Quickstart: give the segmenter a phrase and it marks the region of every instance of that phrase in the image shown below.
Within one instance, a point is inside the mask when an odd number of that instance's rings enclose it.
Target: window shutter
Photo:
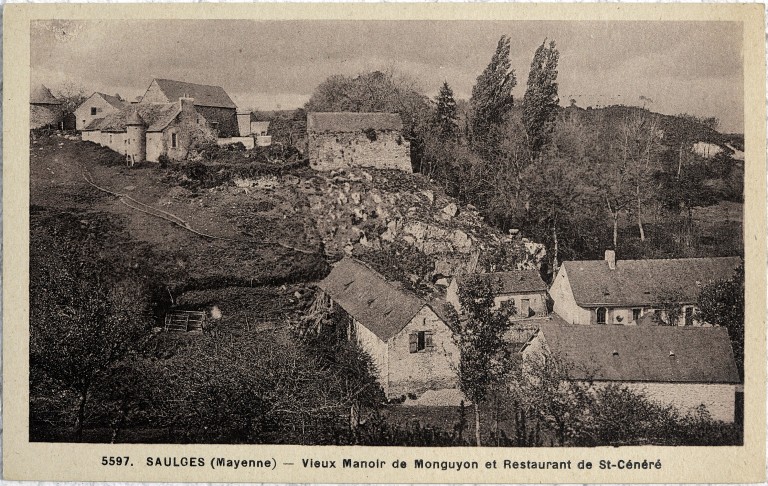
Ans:
[[[418,350],[418,337],[417,333],[413,333],[409,334],[409,349],[410,353],[416,353]]]
[[[425,347],[428,348],[432,348],[434,347],[433,340],[433,333],[431,332],[426,332],[425,335]]]

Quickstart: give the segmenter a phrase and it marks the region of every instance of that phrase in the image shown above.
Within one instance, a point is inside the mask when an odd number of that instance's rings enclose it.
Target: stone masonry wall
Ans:
[[[30,104],[30,127],[31,129],[49,126],[58,126],[62,119],[62,112],[59,105]]]
[[[354,167],[367,167],[383,169],[395,169],[410,173],[412,170],[410,154],[410,144],[396,131],[376,131],[370,136],[363,131],[351,133],[308,133],[308,154],[311,167],[316,170],[326,171]]]

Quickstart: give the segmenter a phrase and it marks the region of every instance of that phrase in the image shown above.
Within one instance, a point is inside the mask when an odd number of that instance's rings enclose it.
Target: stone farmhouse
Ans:
[[[644,394],[649,398],[674,407],[684,414],[704,405],[714,420],[733,422],[742,416],[743,394],[727,331],[719,327],[621,326],[591,326],[544,324],[523,348],[523,370],[529,373],[536,367],[541,367],[547,359],[559,359],[568,367],[568,379],[596,387],[616,384]]]
[[[325,171],[356,167],[367,167],[383,169],[396,169],[411,173],[410,143],[402,137],[403,124],[399,115],[391,113],[361,113],[331,112],[329,113],[308,113],[307,118],[307,152],[311,167],[317,170]]]
[[[98,92],[95,92],[80,105],[75,111],[75,126],[77,130],[81,131],[86,129],[94,120],[103,119],[127,107],[130,104],[123,100],[117,95],[113,96]]]
[[[455,277],[447,288],[446,299],[460,314],[459,289],[466,284],[469,278],[476,277],[488,281],[494,291],[494,303],[497,308],[509,303],[515,306],[516,314],[512,319],[517,320],[532,318],[536,316],[542,317],[547,315],[547,286],[536,269],[524,269],[511,271],[476,274],[471,274]]]
[[[158,162],[162,155],[172,159],[184,159],[192,142],[196,137],[213,139],[213,134],[208,127],[206,119],[197,112],[192,99],[182,98],[175,102],[169,103],[143,103],[131,105],[104,118],[95,120],[82,131],[82,140],[98,143],[126,156],[133,163],[145,161]]]
[[[237,107],[222,87],[197,84],[165,79],[153,79],[142,98],[139,104],[156,103],[173,103],[183,98],[193,98],[196,111],[205,118],[211,128],[219,138],[235,137],[239,135],[239,130],[237,116]]]
[[[672,259],[626,260],[617,261],[613,250],[607,250],[604,260],[590,261],[567,261],[562,264],[549,290],[554,303],[554,312],[571,324],[607,324],[630,325],[649,323],[657,312],[664,320],[668,318],[664,309],[673,304],[682,306],[682,314],[675,324],[682,326],[699,325],[705,324],[696,320],[696,305],[701,288],[716,280],[730,278],[740,263],[740,257]]]
[[[56,127],[61,123],[63,114],[61,102],[53,96],[49,89],[43,85],[38,85],[30,91],[30,129],[45,127]]]
[[[456,387],[459,352],[453,340],[452,320],[446,314],[445,303],[438,301],[429,303],[404,290],[364,264],[347,256],[335,265],[331,273],[317,285],[334,305],[339,306],[350,318],[349,337],[357,341],[363,350],[369,354],[376,367],[378,380],[388,398],[397,398],[410,394],[419,395],[428,390],[438,390]]]

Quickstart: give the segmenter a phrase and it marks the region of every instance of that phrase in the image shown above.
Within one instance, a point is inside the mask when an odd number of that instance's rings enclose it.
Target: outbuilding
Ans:
[[[616,384],[624,386],[662,404],[671,405],[683,413],[688,413],[703,405],[715,420],[733,423],[737,415],[737,392],[740,382],[727,330],[719,327],[635,326],[597,326],[563,325],[544,323],[523,348],[523,369],[530,372],[547,359],[557,359],[566,367],[568,379],[596,387]]]
[[[98,92],[95,92],[75,109],[75,121],[76,129],[80,131],[86,130],[96,119],[103,119],[126,108],[129,104],[118,95],[113,96]]]
[[[447,310],[444,302],[426,302],[392,282],[386,280],[382,275],[356,259],[346,257],[335,265],[330,274],[317,285],[334,305],[338,305],[350,318],[349,337],[357,341],[361,348],[369,354],[375,366],[378,380],[388,398],[396,398],[409,395],[421,395],[424,391],[456,388],[459,357],[459,351],[454,342],[451,320],[443,313]]]
[[[48,88],[43,85],[38,85],[30,91],[30,129],[46,127],[58,127],[62,120],[62,105],[60,101],[54,97]]]

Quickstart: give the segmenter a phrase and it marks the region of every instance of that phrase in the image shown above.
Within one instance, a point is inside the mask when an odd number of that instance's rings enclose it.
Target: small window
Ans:
[[[430,331],[420,331],[409,334],[409,349],[410,353],[424,352],[430,350],[434,347],[433,340],[433,333]]]
[[[519,315],[523,317],[530,317],[530,299],[521,299],[521,302]]]
[[[218,130],[219,126],[219,123],[217,122],[212,122],[210,123],[212,130]]]
[[[90,110],[90,114],[93,116],[97,114],[97,108],[95,107],[91,107]]]
[[[176,148],[177,146],[177,135],[176,133],[172,133],[171,136],[171,146],[172,148]]]
[[[633,308],[632,311],[632,320],[636,322],[640,319],[641,315],[641,309],[639,308]]]
[[[597,324],[606,324],[606,319],[607,309],[603,307],[599,307],[596,312],[597,316]]]

